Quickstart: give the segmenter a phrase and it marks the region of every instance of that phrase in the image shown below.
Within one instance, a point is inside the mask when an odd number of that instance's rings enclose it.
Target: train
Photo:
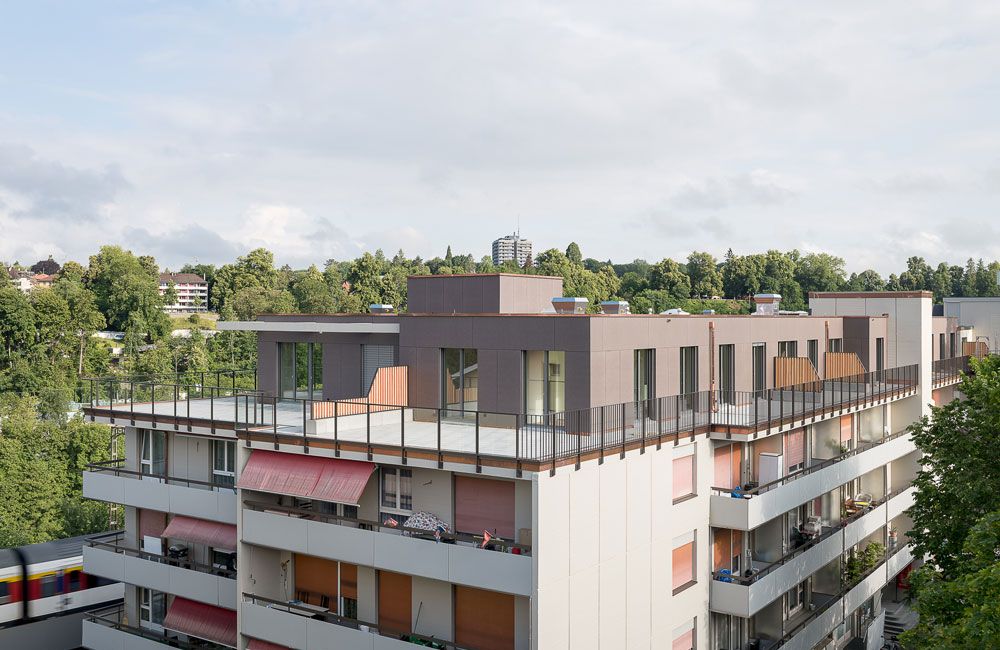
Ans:
[[[83,548],[90,535],[80,536],[13,548],[0,549],[0,629],[40,620],[112,605],[123,601],[124,584],[83,572]]]

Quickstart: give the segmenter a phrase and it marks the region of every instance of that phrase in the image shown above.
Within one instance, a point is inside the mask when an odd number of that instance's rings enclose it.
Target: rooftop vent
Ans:
[[[556,313],[561,314],[586,314],[589,301],[587,298],[579,297],[554,297],[551,302]]]
[[[390,304],[371,304],[369,307],[370,313],[375,314],[389,314],[394,313],[394,306]]]
[[[601,312],[604,314],[630,314],[630,307],[628,301],[602,301],[600,304]]]
[[[755,315],[778,315],[780,308],[781,295],[774,293],[763,293],[754,295],[753,299],[756,307]]]

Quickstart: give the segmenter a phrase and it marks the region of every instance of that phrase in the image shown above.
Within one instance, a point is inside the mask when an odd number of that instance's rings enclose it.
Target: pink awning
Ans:
[[[210,521],[179,515],[175,515],[163,531],[161,537],[181,540],[192,543],[203,544],[221,550],[235,551],[237,547],[237,526],[223,523]]]
[[[235,611],[213,606],[179,597],[175,597],[168,610],[162,627],[178,632],[231,647],[237,647],[237,615]]]
[[[374,463],[369,462],[301,455],[263,450],[254,450],[239,477],[238,486],[240,488],[352,505],[357,505],[375,467]]]
[[[250,639],[246,650],[289,650],[288,647],[257,639]]]

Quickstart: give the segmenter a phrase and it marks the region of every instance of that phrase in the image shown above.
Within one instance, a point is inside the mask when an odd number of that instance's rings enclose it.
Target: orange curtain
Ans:
[[[672,554],[672,588],[677,589],[693,580],[694,571],[693,567],[694,557],[694,543],[693,541],[673,549]]]
[[[399,574],[385,571],[379,571],[378,620],[379,627],[383,632],[388,631],[400,633],[410,633],[412,622],[412,579],[410,575]]]

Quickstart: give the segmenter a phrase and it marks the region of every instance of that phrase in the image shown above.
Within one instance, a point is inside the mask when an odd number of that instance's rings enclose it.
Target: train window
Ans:
[[[57,575],[48,575],[40,578],[41,598],[51,597],[58,594],[57,581]]]
[[[9,603],[11,599],[10,588],[11,582],[0,582],[0,604],[4,604]]]
[[[116,584],[116,581],[92,574],[87,574],[88,588],[93,588]]]
[[[81,590],[81,571],[77,570],[74,570],[69,572],[67,576],[68,592],[75,592]]]

